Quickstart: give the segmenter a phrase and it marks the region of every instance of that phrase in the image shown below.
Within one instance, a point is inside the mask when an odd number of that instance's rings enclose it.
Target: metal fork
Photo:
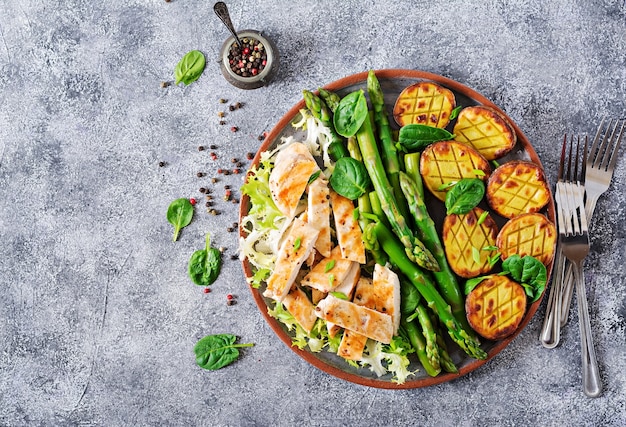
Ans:
[[[544,321],[540,335],[540,340],[543,346],[547,348],[553,348],[557,346],[560,341],[561,321],[560,323],[562,295],[564,284],[564,274],[566,266],[570,266],[562,252],[561,245],[558,243],[555,255],[554,274],[551,285]],[[580,136],[577,137],[575,160],[572,167],[574,136],[570,137],[569,156],[567,153],[567,136],[565,134],[562,147],[557,180],[557,187],[565,181],[576,182],[584,181],[585,172],[584,171],[585,165],[584,158],[582,162],[582,172],[579,177],[578,167],[580,156]],[[556,190],[555,195],[557,206],[563,206],[562,194]],[[585,139],[585,153],[587,148],[587,139]],[[571,218],[571,214],[568,214],[568,218]],[[566,165],[566,156],[568,160]],[[567,170],[563,169],[567,166]]]
[[[597,201],[602,194],[608,190],[617,160],[619,148],[626,125],[626,120],[614,120],[609,119],[605,127],[606,118],[601,121],[595,136],[585,164],[586,168],[584,174],[585,190],[586,194],[585,211],[588,221],[591,221]],[[571,265],[565,272],[560,307],[561,311],[560,318],[561,328],[567,323],[574,285]]]
[[[587,222],[580,183],[566,181],[557,183],[560,203],[557,207],[557,214],[559,230],[559,242],[563,253],[568,260],[573,263],[576,287],[578,311],[580,327],[583,385],[583,392],[590,397],[597,397],[601,394],[602,386],[593,341],[585,288],[585,283],[583,267],[584,259],[588,255],[590,247]]]

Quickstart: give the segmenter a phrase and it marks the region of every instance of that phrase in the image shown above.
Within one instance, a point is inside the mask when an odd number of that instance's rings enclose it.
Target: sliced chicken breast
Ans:
[[[307,333],[310,333],[317,319],[315,312],[315,307],[304,291],[297,286],[293,286],[289,292],[285,297],[283,301],[283,304],[289,313],[291,314]]]
[[[278,208],[283,214],[289,218],[294,217],[300,200],[305,190],[311,175],[320,169],[318,165],[306,146],[299,142],[295,142],[282,149],[277,155],[275,161],[275,165],[269,177],[269,185],[272,198]]]
[[[365,307],[359,306],[354,303],[329,295],[319,302],[316,308],[316,315],[324,320],[332,322],[339,326],[366,336],[367,337],[386,344],[390,343],[393,336],[393,322],[391,316]]]
[[[321,175],[308,186],[308,222],[313,226],[319,228],[320,233],[316,242],[315,247],[324,257],[330,256],[331,250],[330,206],[328,182]]]
[[[330,190],[330,199],[333,212],[338,245],[340,246],[343,258],[357,262],[364,265],[366,261],[364,244],[362,240],[362,233],[357,219],[354,214],[355,207],[352,201]]]
[[[282,301],[289,291],[299,271],[302,264],[307,258],[312,250],[319,233],[318,229],[312,227],[307,223],[297,218],[293,222],[293,223],[281,245],[275,265],[274,270],[268,279],[267,283],[267,287],[263,295],[278,301]]]

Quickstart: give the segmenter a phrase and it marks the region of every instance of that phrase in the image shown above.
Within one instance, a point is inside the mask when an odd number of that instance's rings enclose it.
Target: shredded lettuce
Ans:
[[[402,385],[410,375],[414,375],[416,373],[408,370],[410,362],[408,355],[414,351],[408,342],[403,338],[399,336],[394,336],[390,344],[386,345],[370,339],[367,342],[362,358],[359,362],[361,366],[367,367],[378,376],[381,376],[391,372],[392,376],[391,381]]]

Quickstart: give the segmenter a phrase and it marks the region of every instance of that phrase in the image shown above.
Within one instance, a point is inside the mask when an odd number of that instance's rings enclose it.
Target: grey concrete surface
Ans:
[[[300,93],[357,72],[386,68],[420,69],[458,80],[494,101],[513,118],[535,147],[553,183],[563,133],[593,134],[602,116],[624,117],[626,109],[626,7],[623,0],[585,1],[353,1],[230,1],[229,5],[236,27],[264,30],[276,43],[284,61],[272,85],[253,91],[238,90],[224,81],[215,60],[227,32],[212,11],[212,2],[193,0],[117,0],[107,1],[1,0],[0,9],[0,425],[185,425],[242,426],[436,425],[491,426],[562,425],[626,426],[625,388],[626,162],[623,146],[612,188],[600,199],[593,228],[592,251],[586,263],[592,324],[605,392],[596,400],[582,394],[578,323],[574,304],[560,347],[548,351],[537,341],[546,302],[514,342],[485,366],[457,380],[429,388],[400,391],[373,389],[344,382],[309,366],[276,338],[259,313],[243,278],[239,263],[228,258],[209,295],[188,281],[185,268],[191,252],[202,247],[205,233],[211,231],[214,244],[233,254],[238,241],[225,227],[237,220],[237,205],[222,201],[223,184],[230,184],[237,198],[241,175],[222,176],[218,184],[209,183],[216,170],[260,146],[257,136],[270,128],[301,97]],[[236,364],[214,373],[196,367],[192,347],[202,335],[230,332],[257,346],[246,350]],[[176,243],[171,242],[172,229],[164,217],[169,202],[178,197],[198,197],[202,185],[215,187],[217,217],[198,205],[195,218]],[[204,75],[189,87],[160,87],[161,81],[171,81],[177,60],[190,49],[203,50],[208,60]],[[240,110],[226,112],[226,125],[219,126],[220,97],[245,104]],[[196,147],[218,145],[216,162]],[[237,294],[237,305],[226,306],[227,293]]]

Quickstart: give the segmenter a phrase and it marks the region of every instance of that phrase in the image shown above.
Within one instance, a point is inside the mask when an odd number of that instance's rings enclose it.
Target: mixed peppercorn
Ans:
[[[241,48],[235,41],[230,47],[228,55],[229,65],[233,72],[242,77],[253,77],[261,73],[267,64],[267,53],[263,44],[258,40],[252,37],[244,37],[241,41]]]

